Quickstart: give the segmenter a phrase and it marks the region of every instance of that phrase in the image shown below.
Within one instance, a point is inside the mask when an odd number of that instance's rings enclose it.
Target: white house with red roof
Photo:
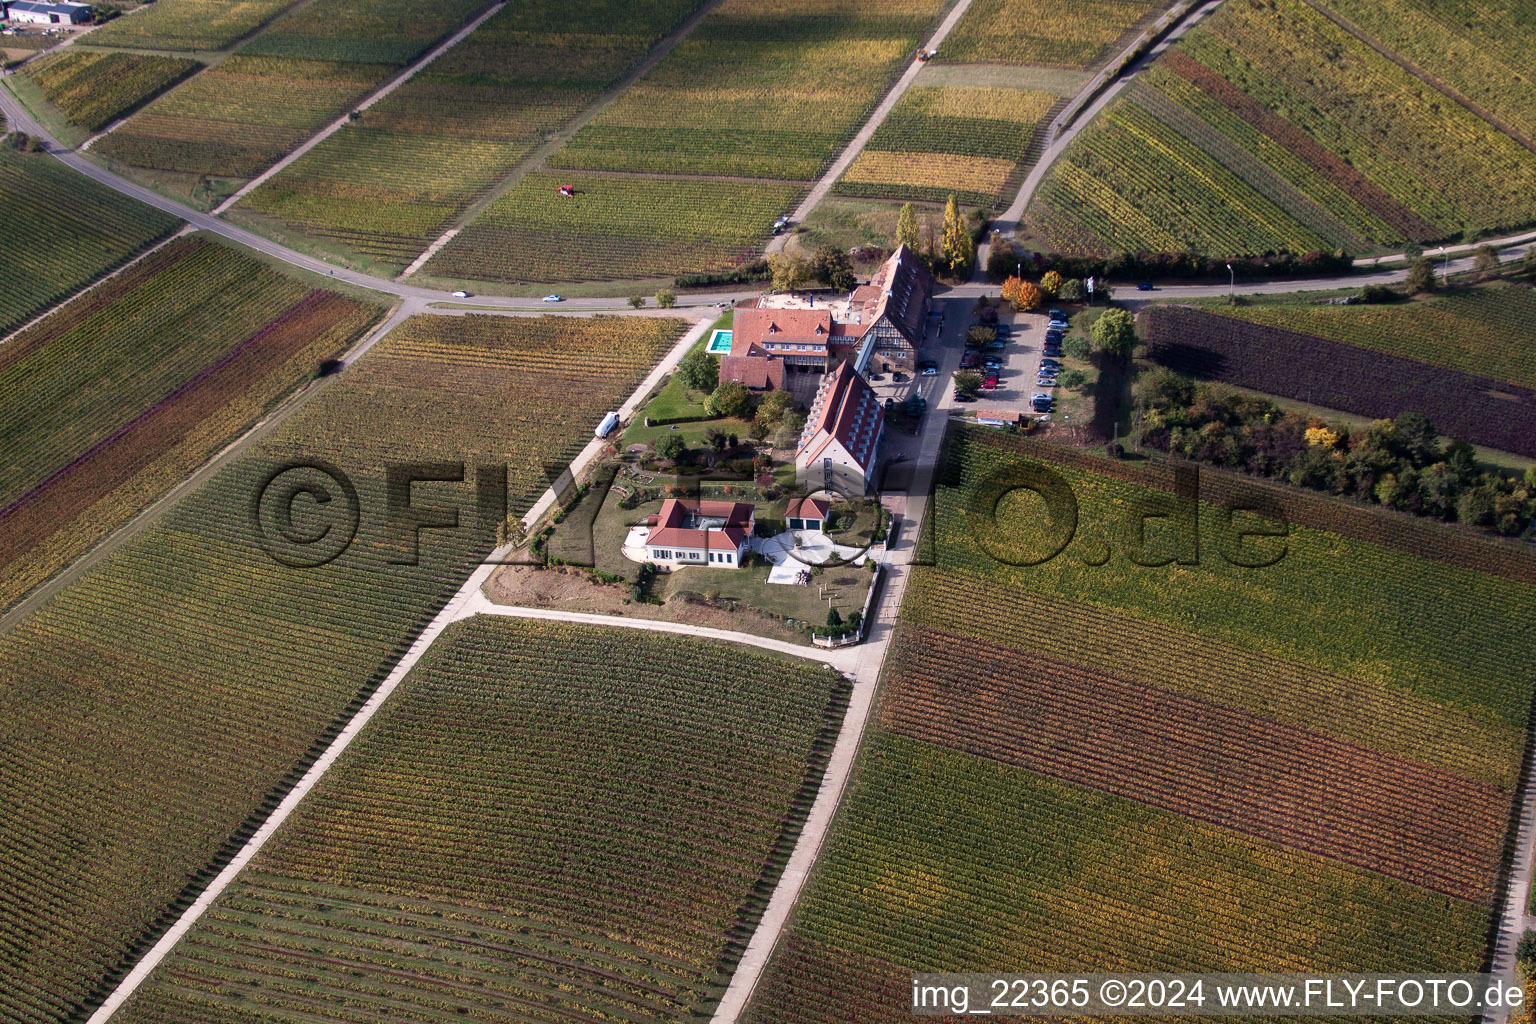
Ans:
[[[798,481],[809,490],[822,489],[852,495],[863,495],[873,486],[883,423],[883,410],[878,398],[852,363],[843,362],[827,374],[818,389],[796,451],[795,462]]]
[[[752,503],[667,499],[658,513],[646,520],[651,528],[644,545],[646,560],[670,568],[694,565],[728,568],[739,567],[748,551],[755,526],[755,511]]]

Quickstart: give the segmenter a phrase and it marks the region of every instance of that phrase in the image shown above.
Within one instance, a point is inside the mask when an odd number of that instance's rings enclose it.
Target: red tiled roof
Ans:
[[[719,380],[738,382],[752,389],[783,388],[784,366],[781,360],[765,356],[746,356],[726,355],[721,358]]]
[[[786,510],[786,518],[806,518],[825,519],[830,509],[830,503],[822,499],[801,498],[790,502]]]
[[[736,311],[732,326],[732,345],[731,354],[737,356],[766,354],[769,341],[776,344],[804,344],[824,347],[834,328],[830,311],[825,309],[754,309]]]
[[[865,302],[869,324],[885,315],[913,347],[918,347],[922,340],[928,299],[934,286],[934,278],[914,253],[902,244],[871,278],[870,285],[856,290],[856,294],[870,288],[878,289],[876,295]]]
[[[667,527],[655,530],[649,535],[646,542],[647,546],[722,551],[738,551],[747,537],[745,528],[733,526],[718,530],[702,530]]]
[[[816,398],[812,419],[808,422],[796,455],[797,463],[815,461],[834,438],[868,472],[883,419],[883,413],[878,398],[868,384],[854,369],[851,363],[844,362],[826,375]]]

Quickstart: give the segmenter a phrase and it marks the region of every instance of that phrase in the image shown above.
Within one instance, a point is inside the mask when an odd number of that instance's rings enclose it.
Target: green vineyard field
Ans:
[[[1536,153],[1334,23],[1304,0],[1278,0],[1271,4],[1227,4],[1193,29],[1076,139],[1048,175],[1025,217],[1032,234],[1059,251],[1083,256],[1122,251],[1191,251],[1210,256],[1245,256],[1277,251],[1366,251],[1402,241],[1468,238],[1524,225],[1536,219]]]
[[[669,55],[549,159],[549,166],[576,169],[731,175],[803,181],[814,180],[852,134],[912,52],[942,5],[934,0],[849,0],[835,4],[822,0],[794,0],[766,5],[749,0],[724,0]]]
[[[424,273],[445,278],[504,281],[549,282],[641,278],[724,269],[750,259],[778,216],[790,209],[803,190],[799,186],[781,182],[743,182],[705,179],[580,175],[544,172],[527,175],[425,264]],[[558,195],[558,186],[570,182],[578,193],[573,199]]]
[[[93,31],[89,39],[92,44],[181,51],[221,50],[229,47],[294,5],[297,0],[157,0],[153,4],[140,7],[129,17],[120,17]]]
[[[992,206],[1014,189],[1038,147],[1035,128],[1061,102],[1055,94],[1039,90],[975,87],[916,87],[903,96],[833,188],[837,195],[943,203],[952,191],[962,203]]]
[[[649,633],[484,617],[450,627],[286,827],[184,940],[123,1016],[126,1022],[307,1021],[316,1013],[329,1019],[431,1022],[455,1014],[490,1020],[686,1021],[708,1005],[741,949],[745,915],[761,909],[770,855],[791,843],[819,768],[810,765],[841,717],[842,678],[821,666],[722,644]]]
[[[0,767],[14,827],[0,837],[0,1017],[27,1024],[66,1018],[94,999],[199,884],[312,757],[328,733],[377,683],[494,540],[491,517],[477,512],[476,487],[495,496],[479,466],[505,466],[508,507],[522,512],[591,436],[592,423],[626,397],[686,324],[666,319],[466,317],[425,316],[406,321],[267,437],[0,639],[0,700],[16,711],[0,724],[5,755]],[[356,507],[339,500],[308,514],[342,516],[323,523],[344,541],[348,508],[357,508],[357,536],[342,554],[314,569],[278,562],[257,539],[292,562],[298,558],[281,544],[281,524],[251,518],[268,479],[342,498],[339,482],[290,466],[319,462],[348,475],[359,496]],[[387,527],[385,464],[466,461],[468,484],[417,484],[415,503],[455,503],[464,510],[462,530],[422,530],[418,564],[408,564],[410,539]],[[295,514],[298,535],[313,536],[314,523]]]
[[[81,177],[44,155],[22,155],[6,147],[0,149],[0,249],[6,253],[0,264],[0,337],[11,331],[178,229],[180,220]]]
[[[245,198],[241,206],[401,270],[539,141],[570,118],[626,72],[695,5],[695,0],[667,0],[640,8],[607,0],[566,3],[544,0],[539,3],[509,5],[396,91]]]
[[[400,68],[469,19],[483,6],[476,0],[451,0],[447,3],[406,0],[383,10],[357,0],[318,0],[275,22],[221,64],[195,76],[146,106],[93,148],[95,152],[136,167],[191,175],[248,178],[256,175],[398,72]]]
[[[1151,15],[1168,5],[1164,0],[976,0],[941,46],[940,58],[946,62],[985,62],[1087,69],[1111,56],[1117,44]]]
[[[48,101],[57,107],[74,123],[90,131],[99,131],[201,68],[200,62],[186,58],[88,50],[71,49],[28,64],[23,72],[41,88]]]
[[[1415,557],[1389,528],[1367,541],[1352,511],[1336,533],[1319,529],[1320,499],[1292,508],[1283,559],[1266,569],[1229,563],[1219,510],[1201,505],[1198,554],[1154,519],[1138,543],[1129,513],[1178,514],[1168,483],[1148,468],[1105,461],[979,428],[953,431],[935,498],[934,565],[914,568],[880,693],[875,722],[818,871],[752,1002],[748,1021],[896,1021],[908,1015],[911,973],[1012,962],[1037,970],[1298,971],[1474,970],[1482,963],[1532,695],[1518,680],[1532,649],[1521,624],[1536,607],[1536,587],[1440,560]],[[1019,484],[1024,465],[1047,466],[1075,495],[1077,529],[1060,555],[1039,563],[1049,505]],[[1202,494],[1233,496],[1213,481]]]
[[[1404,305],[1214,307],[1209,311],[1251,322],[1312,335],[1536,389],[1536,293],[1529,287],[1502,284],[1454,291]]]
[[[341,354],[383,312],[379,307],[309,287],[226,245],[192,237],[173,241],[98,288],[59,309],[0,347],[0,445],[9,455],[0,477],[0,608],[11,603],[173,485],[253,423],[273,402],[313,375],[322,360]]]

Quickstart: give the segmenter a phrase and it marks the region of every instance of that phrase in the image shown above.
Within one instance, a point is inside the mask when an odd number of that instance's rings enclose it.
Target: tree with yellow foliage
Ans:
[[[1044,295],[1054,299],[1058,296],[1064,280],[1057,271],[1052,270],[1047,272],[1042,278],[1039,286]]]

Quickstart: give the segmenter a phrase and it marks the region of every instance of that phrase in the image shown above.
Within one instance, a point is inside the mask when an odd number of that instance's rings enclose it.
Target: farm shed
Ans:
[[[91,21],[91,7],[86,4],[70,2],[43,2],[39,0],[18,0],[5,6],[5,14],[10,20],[20,23],[51,24],[85,24]]]

